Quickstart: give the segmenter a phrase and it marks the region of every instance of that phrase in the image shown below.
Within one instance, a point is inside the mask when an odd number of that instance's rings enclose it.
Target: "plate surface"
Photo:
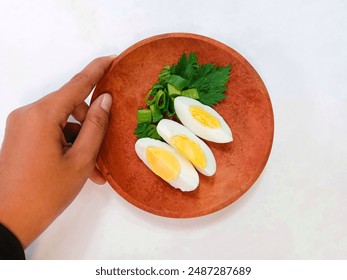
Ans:
[[[129,48],[116,58],[109,69],[96,88],[93,95],[92,100],[102,93],[107,92],[113,95],[113,103],[111,111],[109,127],[99,154],[98,163],[102,173],[113,188],[125,199],[132,204],[144,210],[157,215],[176,218],[184,218],[201,216],[220,210],[235,201],[251,187],[261,173],[268,159],[272,145],[274,130],[274,118],[270,99],[265,86],[260,77],[254,69],[239,53],[227,46],[213,39],[198,35],[183,33],[172,33],[151,37],[137,43]],[[196,52],[200,64],[207,63],[214,63],[218,65],[225,65],[232,64],[231,77],[228,83],[227,98],[214,107],[223,117],[232,129],[234,141],[227,144],[219,144],[207,142],[215,156],[217,164],[217,173],[211,177],[200,175],[200,183],[198,188],[192,192],[184,193],[173,188],[150,171],[137,156],[134,149],[136,137],[133,133],[136,126],[136,113],[139,107],[145,107],[145,97],[152,85],[157,81],[157,77],[163,66],[176,63],[183,52]]]

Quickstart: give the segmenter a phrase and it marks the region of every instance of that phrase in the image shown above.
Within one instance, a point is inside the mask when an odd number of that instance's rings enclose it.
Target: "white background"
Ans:
[[[122,199],[109,185],[99,187],[88,181],[74,203],[25,251],[28,259],[342,259],[347,259],[347,43],[347,2],[342,0],[310,1],[272,1],[194,0],[156,1],[152,0],[84,1],[32,1],[1,1],[0,10],[0,74],[1,88],[0,111],[0,142],[3,138],[6,118],[11,110],[35,100],[59,87],[96,56],[121,52],[134,43],[149,36],[170,32],[194,32],[217,39],[237,50],[255,67],[265,82],[273,103],[275,118],[275,135],[273,149],[267,166],[255,185],[238,201],[217,213],[194,219],[171,219],[155,216],[138,209]]]

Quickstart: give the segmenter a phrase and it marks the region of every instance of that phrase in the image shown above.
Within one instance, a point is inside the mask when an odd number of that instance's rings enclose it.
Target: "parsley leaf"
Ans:
[[[138,139],[148,137],[159,140],[163,140],[159,134],[158,133],[156,127],[157,127],[156,125],[149,122],[144,122],[142,123],[138,123],[134,133],[135,134],[138,136]]]
[[[204,64],[198,68],[194,76],[192,76],[188,83],[187,88],[197,88],[199,92],[199,98],[200,102],[211,107],[227,97],[224,93],[227,88],[225,85],[230,77],[230,73],[231,65],[229,64],[228,66],[222,67],[221,66],[215,67],[214,64]]]
[[[226,67],[218,66],[217,67],[211,63],[200,65],[199,66],[197,57],[195,53],[190,53],[188,57],[184,52],[176,65],[172,65],[170,69],[171,74],[179,76],[189,81],[187,85],[183,88],[178,89],[180,90],[196,88],[199,92],[199,98],[200,102],[208,106],[212,106],[218,103],[226,97],[224,93],[227,88],[225,85],[230,77],[230,73],[231,65],[225,66]]]
[[[178,65],[173,65],[171,68],[171,72],[172,74],[180,76],[185,79],[189,80],[195,73],[199,66],[197,57],[195,53],[190,53],[188,57],[187,57],[186,53],[183,53],[177,64]]]

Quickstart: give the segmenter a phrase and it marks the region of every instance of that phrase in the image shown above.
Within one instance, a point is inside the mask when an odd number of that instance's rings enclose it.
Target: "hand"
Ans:
[[[60,89],[31,104],[15,110],[8,116],[3,144],[0,153],[0,222],[10,229],[17,237],[25,248],[44,231],[75,198],[89,177],[95,182],[101,184],[106,182],[96,166],[96,160],[108,123],[108,117],[113,98],[108,94],[104,94],[98,97],[89,108],[84,101],[94,87],[100,79],[115,56],[97,58]],[[66,121],[71,114],[83,125],[69,123]],[[72,146],[69,142],[73,142]]]

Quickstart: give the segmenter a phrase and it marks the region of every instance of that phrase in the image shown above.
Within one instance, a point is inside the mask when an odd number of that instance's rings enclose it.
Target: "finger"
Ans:
[[[81,123],[83,123],[87,114],[89,107],[84,101],[78,105],[72,113],[72,115],[75,119]]]
[[[71,114],[75,109],[78,105],[82,103],[90,93],[95,86],[105,73],[108,68],[113,60],[114,60],[115,56],[107,56],[101,57],[95,59],[85,67],[82,71],[78,73],[68,82],[61,88],[50,95],[50,98],[59,105],[66,110],[67,114]]]
[[[111,107],[112,101],[111,95],[107,94],[102,94],[93,102],[89,109],[84,122],[82,126],[78,136],[69,152],[75,155],[76,160],[82,165],[89,164],[95,165],[96,159],[108,125],[108,121],[109,113]]]
[[[106,180],[103,175],[97,168],[96,166],[93,171],[89,177],[89,179],[93,181],[95,184],[102,185],[106,183]]]

